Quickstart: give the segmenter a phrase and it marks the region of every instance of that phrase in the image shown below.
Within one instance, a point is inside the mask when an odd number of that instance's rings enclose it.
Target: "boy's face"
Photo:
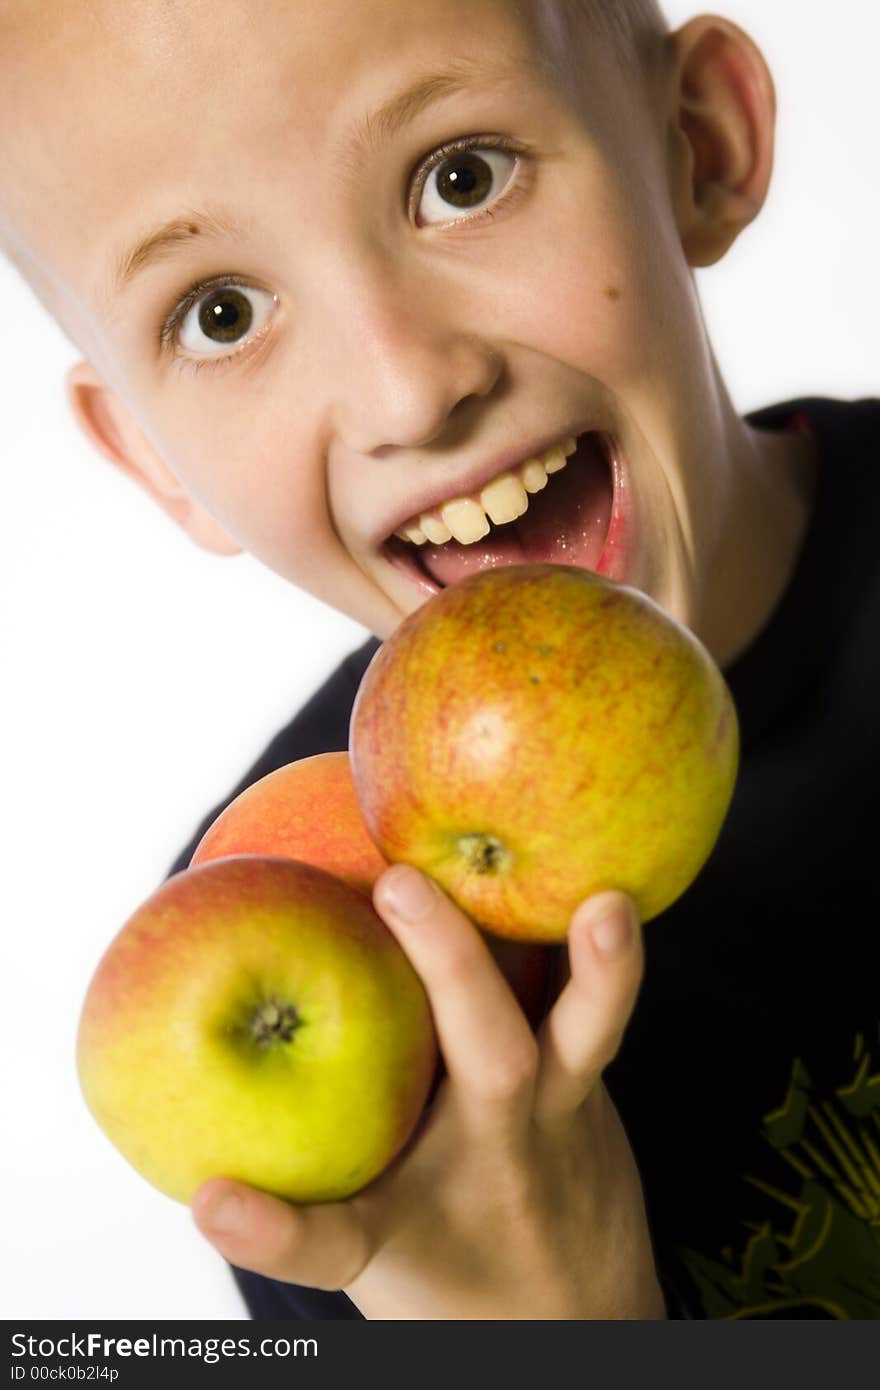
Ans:
[[[719,404],[671,194],[662,99],[586,36],[572,64],[554,25],[555,4],[498,0],[222,0],[113,4],[67,4],[50,37],[34,30],[12,77],[11,183],[21,189],[11,222],[59,303],[61,316],[126,409],[114,417],[128,456],[170,497],[178,482],[240,544],[281,574],[384,636],[432,590],[476,563],[553,558],[587,565],[639,586],[695,628],[725,501],[723,479],[710,462],[719,431]],[[529,512],[471,545],[417,546],[391,537],[421,517],[481,529],[481,493],[502,472],[514,477],[486,494],[500,518],[530,500]],[[580,439],[578,453],[537,492],[543,472],[519,465],[572,437]],[[133,249],[169,222],[162,244]],[[473,505],[439,514],[445,502],[464,497]]]

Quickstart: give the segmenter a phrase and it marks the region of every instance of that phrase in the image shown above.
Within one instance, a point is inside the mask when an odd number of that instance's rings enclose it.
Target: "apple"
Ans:
[[[223,810],[202,837],[190,861],[191,866],[239,853],[291,857],[322,868],[370,895],[375,881],[389,865],[368,834],[355,793],[348,752],[329,752],[294,761],[270,773],[248,787]],[[547,963],[541,947],[519,945],[497,939],[489,941],[490,950],[531,1022],[537,1026],[545,1004]]]
[[[534,941],[562,941],[577,903],[604,889],[619,889],[632,896],[643,922],[659,914],[690,886],[716,842],[736,781],[739,740],[735,706],[721,673],[696,636],[640,591],[576,567],[537,563],[476,572],[440,592],[407,617],[377,652],[361,681],[352,713],[350,747],[355,788],[370,834],[390,861],[407,861],[431,875],[475,922],[499,936]]]
[[[185,1203],[208,1176],[229,1176],[291,1200],[311,1203],[345,1199],[376,1177],[402,1150],[419,1120],[435,1071],[437,1048],[427,996],[405,954],[363,894],[315,867],[280,858],[241,855],[183,870],[164,882],[131,917],[108,947],[88,987],[79,1024],[76,1056],[83,1095],[97,1122],[129,1162],[160,1191]]]
[[[218,816],[201,839],[190,862],[191,866],[230,855],[249,854],[289,857],[322,868],[367,893],[388,864],[370,838],[354,792],[348,752],[330,752],[301,759],[273,771],[244,790]]]

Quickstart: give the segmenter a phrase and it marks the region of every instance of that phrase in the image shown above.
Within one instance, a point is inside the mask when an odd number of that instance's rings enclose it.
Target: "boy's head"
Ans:
[[[224,553],[243,546],[277,571],[383,636],[435,586],[478,564],[549,557],[589,565],[645,589],[723,653],[736,644],[723,614],[745,582],[734,557],[746,520],[752,441],[734,416],[705,338],[690,269],[718,259],[762,205],[772,161],[773,89],[762,58],[746,36],[725,21],[702,17],[669,36],[653,0],[194,0],[76,0],[48,11],[22,0],[0,0],[0,242],[86,356],[70,377],[76,416],[99,448],[140,483],[201,544]],[[416,545],[394,533],[442,535],[438,507],[465,496],[473,505],[444,515],[467,528],[498,507],[499,525],[476,544]],[[509,481],[481,496],[499,472],[538,488],[542,471],[519,466],[572,436],[580,442],[566,469],[534,494]],[[499,524],[527,495],[532,503],[520,522]]]

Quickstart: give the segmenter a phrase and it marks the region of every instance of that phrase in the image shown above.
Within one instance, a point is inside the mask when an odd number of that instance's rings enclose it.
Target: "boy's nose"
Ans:
[[[327,364],[335,383],[333,412],[335,432],[349,450],[373,456],[384,449],[422,447],[441,437],[456,409],[469,399],[489,397],[504,370],[501,355],[486,338],[457,323],[455,304],[406,292],[405,287],[387,279],[373,283],[371,294],[363,296],[346,317],[344,333],[332,335],[340,356]]]

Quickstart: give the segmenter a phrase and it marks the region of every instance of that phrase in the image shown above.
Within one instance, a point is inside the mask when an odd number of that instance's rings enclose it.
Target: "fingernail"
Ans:
[[[619,958],[628,950],[633,940],[634,925],[630,908],[614,910],[603,917],[592,927],[592,939],[597,952],[606,959]]]
[[[386,872],[382,887],[382,896],[391,908],[404,918],[417,919],[427,914],[437,903],[436,891],[432,883],[418,871],[408,866],[397,866]]]
[[[225,1193],[201,1212],[203,1222],[216,1234],[234,1234],[239,1230],[243,1222],[244,1206],[241,1196],[235,1193]]]

